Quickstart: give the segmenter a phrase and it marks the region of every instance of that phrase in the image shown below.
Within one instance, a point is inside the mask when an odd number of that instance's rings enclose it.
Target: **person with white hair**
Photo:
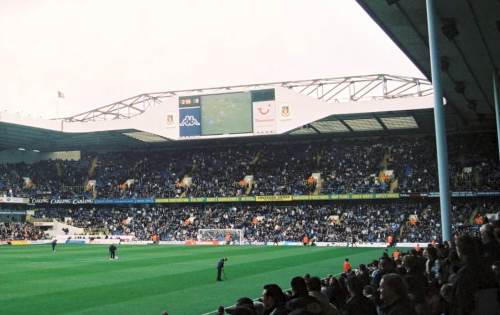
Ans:
[[[480,234],[483,245],[483,256],[485,259],[487,264],[490,265],[496,261],[500,260],[500,245],[497,241],[494,234],[494,228],[492,224],[488,223],[482,225],[480,229]]]

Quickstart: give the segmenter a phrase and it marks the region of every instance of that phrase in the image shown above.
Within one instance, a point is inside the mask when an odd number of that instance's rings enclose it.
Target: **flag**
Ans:
[[[409,223],[412,225],[416,225],[418,221],[418,218],[416,214],[413,214],[409,215]]]
[[[96,184],[96,180],[88,180],[86,183],[85,187],[85,191],[88,192],[93,192],[95,189]]]
[[[133,184],[134,186],[135,180],[136,179],[127,179],[125,183],[125,185],[128,187],[126,188],[130,188]]]
[[[64,94],[60,91],[57,91],[57,94],[58,98],[65,98]]]
[[[31,189],[33,187],[33,183],[30,177],[23,177],[24,183],[24,188],[26,188]]]
[[[179,187],[187,188],[191,186],[192,184],[192,177],[185,175],[181,180],[176,183],[176,186]]]
[[[98,160],[96,156],[91,162],[90,165],[88,172],[88,176],[91,177],[93,177],[95,175],[95,171],[98,163]]]

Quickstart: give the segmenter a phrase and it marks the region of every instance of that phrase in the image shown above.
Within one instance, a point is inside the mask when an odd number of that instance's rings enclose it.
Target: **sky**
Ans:
[[[142,93],[231,85],[383,73],[424,78],[419,71],[354,0],[21,0],[1,0],[0,6],[0,110],[47,118],[69,116]],[[64,98],[58,98],[58,90],[64,94]]]

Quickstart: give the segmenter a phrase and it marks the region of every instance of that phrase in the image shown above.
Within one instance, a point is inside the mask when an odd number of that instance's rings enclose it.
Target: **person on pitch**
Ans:
[[[109,247],[110,259],[115,259],[116,257],[115,255],[117,248],[114,244],[111,244]]]
[[[224,271],[224,263],[228,260],[227,257],[223,257],[225,258],[220,259],[217,265],[217,281],[222,281],[222,280],[221,276]]]

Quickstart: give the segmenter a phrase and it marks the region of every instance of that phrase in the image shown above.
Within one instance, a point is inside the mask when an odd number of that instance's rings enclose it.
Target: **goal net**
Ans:
[[[243,231],[240,229],[198,229],[197,240],[200,241],[217,241],[223,244],[241,244],[243,241]]]

